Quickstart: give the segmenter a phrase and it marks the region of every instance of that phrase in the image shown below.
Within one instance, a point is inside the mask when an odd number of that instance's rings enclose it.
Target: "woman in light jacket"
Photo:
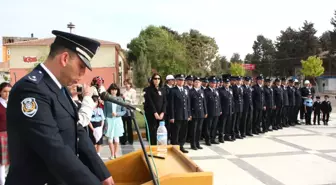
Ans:
[[[126,110],[125,108],[113,103],[109,102],[110,101],[105,101],[104,104],[104,109],[105,123],[107,127],[105,134],[105,135],[108,139],[108,142],[111,153],[111,155],[110,159],[115,159],[118,151],[119,145],[119,137],[123,135],[124,131],[122,118],[121,117],[126,114]],[[111,96],[116,97],[119,101],[123,101],[123,99],[120,95],[120,90],[116,84],[111,84],[107,91]]]

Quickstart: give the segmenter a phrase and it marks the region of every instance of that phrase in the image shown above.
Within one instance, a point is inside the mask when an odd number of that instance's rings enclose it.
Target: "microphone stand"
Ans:
[[[134,113],[132,111],[132,115],[131,116],[134,123],[135,127],[142,150],[147,164],[151,175],[153,180],[154,185],[158,185],[158,179],[156,177],[152,168],[152,166],[149,160],[147,152],[145,148],[144,144],[140,131],[138,124],[136,121]],[[143,114],[141,111],[140,113],[143,115]]]

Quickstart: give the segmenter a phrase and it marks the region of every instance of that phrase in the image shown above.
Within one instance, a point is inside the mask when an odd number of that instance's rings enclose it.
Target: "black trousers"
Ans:
[[[190,130],[189,129],[190,133],[190,137],[191,137],[190,143],[191,147],[193,147],[200,146],[199,142],[200,140],[202,129],[204,119],[202,118],[193,118],[189,126]]]
[[[319,125],[320,123],[320,111],[314,111],[314,116],[313,120],[314,124],[316,124],[316,120]]]
[[[217,126],[219,116],[211,116],[213,117],[209,117],[205,119],[206,129],[207,129],[206,132],[205,138],[206,142],[210,141],[215,140],[216,136]]]
[[[306,125],[309,124],[311,124],[311,119],[312,111],[312,107],[306,107],[305,119]]]
[[[157,131],[159,124],[160,120],[157,120],[154,115],[154,114],[149,113],[145,113],[148,124],[149,130],[150,138],[149,138],[151,146],[152,145],[157,145]]]
[[[180,145],[180,148],[184,148],[183,147],[186,141],[187,134],[187,130],[188,126],[187,127],[188,121],[186,120],[175,120],[174,123],[171,123],[171,144],[174,145]]]
[[[191,139],[191,134],[193,131],[192,132],[193,128],[191,127],[192,123],[192,119],[191,121],[188,121],[187,128],[187,138],[186,139],[188,143]]]
[[[253,122],[253,132],[260,132],[260,124],[262,120],[262,116],[263,110],[261,109],[254,109]]]
[[[263,131],[267,131],[272,124],[272,118],[274,117],[273,113],[273,109],[271,108],[266,108],[266,110],[264,112],[265,116],[264,114],[264,120],[262,125]]]
[[[288,125],[287,124],[287,106],[283,106],[282,108],[282,112],[281,112],[282,114],[281,118],[281,122],[282,126]]]
[[[303,103],[305,99],[302,99],[302,101],[300,109],[300,118],[302,121],[305,117],[305,114],[304,103]]]
[[[247,108],[249,109],[245,111],[242,113],[242,119],[240,127],[240,133],[243,137],[244,136],[247,134],[252,134],[252,124],[253,114],[253,110],[251,108]]]
[[[240,134],[240,129],[242,122],[242,112],[236,112],[236,117],[234,131],[235,136],[239,136]]]
[[[219,118],[217,126],[219,135],[219,139],[223,139],[224,138],[224,134],[226,134],[227,127],[226,129],[228,118],[229,120],[229,115],[224,115],[222,114]]]
[[[231,125],[229,126],[231,126],[228,131],[229,135],[230,136],[234,136],[235,134],[234,135],[234,130],[236,123],[236,113],[233,113],[231,117]]]
[[[275,127],[272,129],[276,128],[280,128],[282,127],[281,124],[282,108],[283,107],[278,107],[277,105],[275,112]]]
[[[293,121],[296,123],[298,123],[298,115],[300,111],[300,108],[302,107],[298,106],[294,106],[294,110]]]
[[[132,117],[130,116],[126,116],[128,117],[122,117],[124,129],[126,131],[122,134],[124,135],[120,137],[120,143],[125,145],[128,140],[129,144],[133,144],[133,136],[132,121]]]
[[[328,112],[323,112],[323,119],[322,117],[323,122],[327,123],[329,121],[330,113]]]

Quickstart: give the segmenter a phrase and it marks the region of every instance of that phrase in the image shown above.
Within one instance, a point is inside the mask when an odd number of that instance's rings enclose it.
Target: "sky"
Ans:
[[[324,31],[333,29],[330,22],[336,8],[336,0],[325,0],[321,1],[311,0],[236,0],[232,1],[220,0],[120,0],[67,0],[48,1],[44,0],[0,0],[1,13],[0,18],[0,36],[12,36],[29,37],[32,32],[38,38],[52,37],[51,30],[69,31],[67,24],[71,21],[76,27],[73,33],[98,39],[116,42],[124,49],[133,37],[137,37],[140,31],[150,25],[164,25],[180,33],[195,29],[206,35],[214,38],[219,47],[219,54],[230,58],[234,52],[239,53],[243,59],[247,53],[252,53],[253,42],[259,33],[273,40],[280,35],[280,31],[289,27],[300,28],[305,20],[315,23],[315,27],[318,31],[317,36],[321,35]],[[0,51],[0,62],[2,59],[2,52]]]

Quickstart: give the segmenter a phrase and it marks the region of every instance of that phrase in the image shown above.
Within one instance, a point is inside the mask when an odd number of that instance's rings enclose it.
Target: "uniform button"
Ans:
[[[79,142],[79,138],[77,138],[77,142]]]

